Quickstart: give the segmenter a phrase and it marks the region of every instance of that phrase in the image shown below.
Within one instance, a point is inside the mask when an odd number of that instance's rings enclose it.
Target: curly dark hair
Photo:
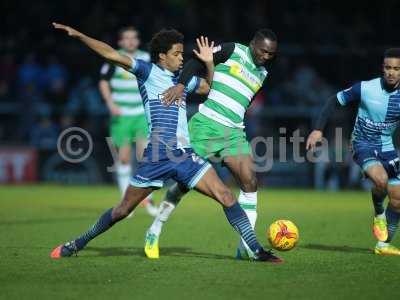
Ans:
[[[163,29],[156,33],[152,38],[149,44],[151,59],[152,63],[157,63],[159,59],[159,53],[167,53],[171,49],[174,44],[181,43],[183,44],[184,40],[184,35],[178,31],[174,29]]]

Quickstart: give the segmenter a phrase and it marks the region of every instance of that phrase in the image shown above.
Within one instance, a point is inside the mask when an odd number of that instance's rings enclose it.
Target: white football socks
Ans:
[[[384,211],[382,214],[380,214],[376,215],[376,218],[382,219],[386,219],[386,216]]]
[[[247,193],[240,190],[238,201],[241,206],[245,212],[250,222],[253,229],[255,228],[257,217],[257,192],[253,192]],[[242,250],[247,250],[247,253],[251,253],[251,251],[242,238],[241,238],[240,242],[239,247]]]
[[[153,193],[151,193],[146,199],[147,202],[145,204],[146,211],[147,211],[149,215],[153,217],[157,216],[158,211],[158,207],[154,204],[153,199]]]
[[[118,163],[117,168],[117,180],[120,191],[122,196],[123,196],[125,192],[129,185],[131,174],[131,166],[128,164],[124,164]]]
[[[379,241],[377,243],[377,247],[380,248],[385,247],[389,245],[390,245],[390,243]]]
[[[163,224],[167,221],[170,215],[180,201],[182,197],[187,193],[180,190],[178,185],[174,183],[174,185],[170,187],[164,197],[163,201],[159,204],[158,212],[148,232],[150,232],[159,236],[161,232]]]
[[[159,236],[161,232],[163,225],[168,219],[175,207],[175,205],[164,200],[160,204],[158,210],[158,212],[150,228],[149,227],[149,231],[157,236]]]

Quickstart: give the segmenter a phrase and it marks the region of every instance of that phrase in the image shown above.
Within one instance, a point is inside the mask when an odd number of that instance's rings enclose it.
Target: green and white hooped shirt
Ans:
[[[226,126],[236,128],[244,128],[243,120],[245,113],[257,91],[260,89],[268,73],[265,67],[255,65],[252,58],[249,47],[235,43],[233,52],[225,61],[216,65],[210,92],[206,101],[198,107],[200,113],[217,122]],[[221,46],[217,46],[214,51],[214,58],[216,53],[221,50]]]

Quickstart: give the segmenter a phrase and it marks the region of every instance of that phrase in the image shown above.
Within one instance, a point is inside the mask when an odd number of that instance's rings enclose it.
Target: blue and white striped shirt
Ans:
[[[388,92],[383,88],[383,78],[376,78],[371,80],[358,82],[351,87],[337,93],[337,98],[341,105],[346,105],[352,102],[359,102],[358,112],[352,135],[352,140],[354,143],[368,147],[376,147],[383,151],[389,151],[394,150],[392,135],[395,130],[399,125],[400,119],[400,93],[399,89],[392,92]]]
[[[132,62],[131,72],[137,77],[139,88],[143,102],[146,116],[149,128],[149,143],[146,151],[156,151],[157,148],[160,156],[164,157],[167,151],[172,151],[178,149],[190,148],[190,140],[189,136],[186,112],[186,101],[185,103],[186,94],[193,92],[197,89],[200,83],[200,78],[194,76],[187,85],[184,92],[184,98],[179,106],[175,104],[166,106],[161,103],[161,94],[167,89],[177,84],[179,72],[173,73],[156,64],[147,62],[139,59],[133,59]]]

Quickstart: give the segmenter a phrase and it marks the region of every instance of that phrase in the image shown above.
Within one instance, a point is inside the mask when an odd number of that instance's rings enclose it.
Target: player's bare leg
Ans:
[[[254,171],[254,162],[251,155],[239,155],[235,156],[227,156],[223,158],[224,163],[228,168],[236,180],[241,190],[247,193],[257,192],[257,180],[256,175]]]
[[[130,212],[131,212],[145,199],[153,192],[154,188],[141,188],[130,185],[127,189],[125,194],[122,200],[117,206],[113,208],[112,215],[113,221],[118,221],[128,216]]]
[[[254,168],[254,163],[251,155],[238,155],[236,156],[228,156],[224,158],[224,163],[228,168],[236,180],[240,188],[240,192],[238,200],[239,203],[245,212],[249,219],[253,229],[255,228],[257,216],[257,180]],[[237,258],[248,258],[252,253],[241,238],[237,251]]]
[[[130,212],[134,210],[142,200],[146,198],[153,190],[152,188],[141,188],[130,186],[127,189],[123,198],[114,208],[111,208],[104,212],[97,221],[91,228],[76,239],[63,245],[56,247],[50,254],[52,258],[69,257],[81,250],[93,239],[106,231],[114,225],[114,224],[128,216]]]
[[[163,200],[160,204],[158,213],[150,228],[146,233],[144,251],[146,256],[151,259],[159,259],[159,238],[163,224],[167,221],[170,215],[181,198],[186,193],[190,190],[181,184],[176,183],[169,188]],[[204,194],[218,201],[224,206],[230,206],[236,202],[230,190],[226,188],[213,169],[209,169],[200,181],[196,185],[195,189]]]
[[[217,201],[224,207],[229,207],[235,204],[236,202],[235,198],[231,191],[226,187],[218,176],[216,172],[213,168],[210,168],[197,184],[195,187],[196,190],[205,195],[208,196]]]
[[[380,163],[376,163],[368,167],[365,171],[366,176],[372,181],[374,186],[371,191],[375,210],[375,215],[373,221],[373,233],[377,240],[382,242],[386,241],[388,237],[387,224],[386,217],[383,205],[384,200],[387,194],[388,176],[386,171]]]
[[[273,263],[280,263],[284,261],[276,256],[269,251],[265,251],[258,242],[254,231],[246,214],[239,204],[230,190],[222,182],[213,168],[210,168],[196,185],[195,189],[201,193],[210,197],[219,202],[223,206],[224,212],[230,224],[240,235],[246,243],[252,252],[253,256],[252,256],[255,260],[272,262]]]

